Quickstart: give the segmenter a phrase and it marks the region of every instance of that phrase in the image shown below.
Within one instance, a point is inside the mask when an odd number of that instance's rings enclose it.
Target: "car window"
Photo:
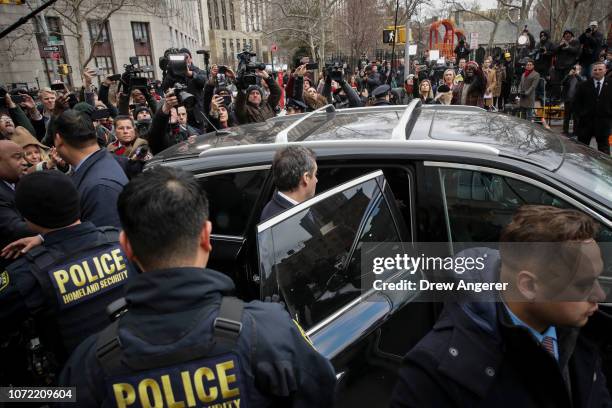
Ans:
[[[498,242],[502,230],[511,220],[515,212],[520,206],[528,204],[535,205],[548,205],[560,208],[576,208],[570,204],[535,186],[519,180],[490,173],[462,169],[438,168],[443,193],[447,208],[446,217],[451,236],[451,242],[458,243],[484,242],[489,243]],[[611,295],[607,297],[607,302],[612,301],[612,253],[606,250],[612,242],[612,230],[601,222],[596,240],[602,244],[602,255],[604,262],[604,270],[600,278],[601,283]]]
[[[509,223],[516,210],[522,205],[529,204],[549,205],[561,208],[572,208],[569,204],[538,188],[522,181],[494,174],[477,171],[461,169],[441,168],[439,174],[447,208],[447,220],[453,242],[498,242],[502,228]]]
[[[291,313],[305,329],[310,328],[359,296],[361,292],[361,251],[363,242],[401,242],[400,237],[381,189],[380,180],[384,183],[382,175],[378,179],[372,179],[326,197],[308,207],[261,231],[266,223],[260,225],[259,242],[260,259],[262,263],[262,291],[264,296],[279,292]]]
[[[265,180],[268,170],[264,169],[212,175],[198,179],[207,196],[209,202],[210,220],[213,226],[213,235],[220,235],[243,236],[247,222]]]

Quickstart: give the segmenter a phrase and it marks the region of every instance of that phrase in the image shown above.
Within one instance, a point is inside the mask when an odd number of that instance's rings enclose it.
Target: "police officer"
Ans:
[[[210,242],[211,224],[208,220],[208,203],[195,178],[184,171],[160,166],[147,171],[130,182],[119,196],[118,207],[123,229],[119,238],[128,258],[144,271],[126,286],[127,312],[99,334],[88,339],[79,346],[64,368],[59,382],[64,386],[76,386],[78,407],[196,406],[219,407],[328,407],[332,405],[335,377],[331,364],[314,349],[307,337],[279,303],[253,301],[246,304],[231,295],[235,288],[232,280],[222,273],[205,268],[212,248]]]
[[[69,177],[58,171],[43,171],[24,176],[16,187],[15,198],[16,205],[31,230],[42,235],[45,244],[32,249],[2,272],[0,287],[0,326],[5,335],[20,331],[26,342],[34,382],[51,383],[74,348],[88,336],[100,330],[109,323],[105,312],[106,306],[123,294],[122,285],[135,273],[118,243],[118,230],[110,227],[96,228],[92,223],[80,221],[79,197],[76,188]]]
[[[374,99],[373,106],[391,105],[390,100],[389,94],[392,88],[388,84],[384,84],[377,87],[373,90],[372,95]]]

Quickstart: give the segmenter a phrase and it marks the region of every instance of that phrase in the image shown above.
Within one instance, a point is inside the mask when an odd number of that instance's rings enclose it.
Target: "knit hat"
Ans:
[[[305,103],[299,100],[291,98],[290,97],[287,101],[287,107],[290,107],[301,110],[302,111],[306,110],[307,106]]]
[[[467,67],[471,66],[477,70],[479,69],[479,64],[475,61],[468,61],[466,65],[466,70],[467,68]]]
[[[262,97],[263,95],[263,94],[260,87],[256,85],[251,85],[247,88],[246,93],[248,97],[252,91],[256,91],[259,92]]]
[[[95,110],[95,108],[91,105],[85,102],[80,102],[75,105],[74,105],[73,109],[77,111],[86,113],[90,118]]]
[[[564,37],[566,33],[570,33],[573,37],[574,35],[574,34],[572,30],[568,29],[566,29],[565,31],[564,29],[563,35]]]
[[[137,105],[133,112],[133,117],[136,119],[139,113],[145,111],[147,111],[148,112],[150,116],[152,116],[152,112],[151,111],[147,106],[143,105]]]
[[[80,212],[79,195],[71,179],[66,175],[57,170],[35,172],[22,177],[17,185],[15,193],[15,203],[18,210],[24,218],[32,223],[42,227],[52,229],[65,227],[72,224],[80,218]]]

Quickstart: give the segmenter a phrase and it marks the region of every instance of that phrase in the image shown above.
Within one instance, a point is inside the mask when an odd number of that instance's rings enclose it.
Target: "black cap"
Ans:
[[[391,89],[390,85],[386,84],[383,84],[374,89],[372,93],[372,96],[376,98],[380,98],[386,96],[389,92]]]
[[[80,218],[80,212],[79,195],[73,182],[67,175],[55,170],[35,172],[22,177],[16,187],[15,198],[16,207],[23,217],[32,223],[44,228],[54,229],[69,226]]]
[[[151,109],[144,105],[139,105],[137,106],[136,106],[133,112],[133,116],[135,120],[136,119],[139,113],[143,111],[147,111],[152,117],[152,114]]]
[[[299,100],[291,98],[289,98],[287,102],[287,107],[293,107],[293,108],[302,110],[302,111],[306,110],[307,106],[305,103]]]
[[[444,93],[449,92],[450,90],[449,86],[444,84],[442,84],[437,88],[437,92]]]

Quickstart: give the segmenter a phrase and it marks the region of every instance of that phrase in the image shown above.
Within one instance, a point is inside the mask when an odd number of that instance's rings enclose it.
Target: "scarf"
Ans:
[[[531,72],[533,72],[533,70],[525,70],[524,75],[524,77],[528,77]]]

